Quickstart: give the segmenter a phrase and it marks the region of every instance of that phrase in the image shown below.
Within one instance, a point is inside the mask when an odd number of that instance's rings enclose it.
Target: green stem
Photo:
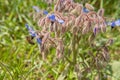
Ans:
[[[72,40],[72,44],[73,56],[73,64],[76,64],[77,55],[76,42],[76,36],[74,35]]]
[[[100,4],[100,8],[103,8],[103,0],[101,0]]]
[[[72,64],[74,63],[65,56],[65,59],[71,64]]]

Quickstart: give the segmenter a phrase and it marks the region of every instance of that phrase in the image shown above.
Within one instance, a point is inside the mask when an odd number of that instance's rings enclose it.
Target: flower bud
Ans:
[[[104,9],[99,9],[97,13],[99,16],[103,17],[104,15]]]
[[[91,5],[87,3],[86,2],[85,6],[88,10],[93,11],[94,9],[95,8]]]

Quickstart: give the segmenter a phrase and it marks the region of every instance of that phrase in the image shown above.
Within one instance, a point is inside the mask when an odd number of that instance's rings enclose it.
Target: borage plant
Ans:
[[[104,9],[99,9],[98,12],[94,11],[94,7],[86,2],[85,7],[81,4],[77,3],[75,3],[71,0],[58,0],[54,6],[54,10],[49,13],[45,10],[40,10],[37,6],[33,6],[33,7],[36,11],[34,15],[34,19],[38,24],[42,30],[38,30],[34,31],[33,28],[26,24],[26,27],[29,31],[31,36],[27,37],[27,39],[33,39],[35,38],[38,44],[40,51],[43,60],[46,61],[48,55],[50,55],[51,51],[55,50],[56,54],[55,52],[56,57],[50,57],[54,60],[52,66],[55,67],[56,62],[61,62],[64,67],[65,68],[57,73],[59,73],[55,79],[63,79],[69,75],[72,70],[72,74],[77,74],[73,76],[80,80],[85,80],[96,79],[96,80],[100,79],[107,78],[107,73],[106,69],[109,61],[110,59],[108,46],[113,42],[112,38],[107,41],[102,43],[101,42],[99,38],[99,34],[101,34],[105,35],[107,23],[104,17]],[[32,41],[28,41],[32,44],[34,44],[34,42]]]

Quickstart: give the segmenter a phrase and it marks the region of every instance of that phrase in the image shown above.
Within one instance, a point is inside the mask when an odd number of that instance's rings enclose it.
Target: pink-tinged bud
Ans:
[[[66,26],[66,30],[69,30],[70,31],[74,25],[74,20],[73,22],[72,20],[68,22],[68,26]]]
[[[88,27],[87,26],[83,26],[82,33],[82,34],[86,34],[88,31]]]
[[[92,43],[95,38],[94,34],[91,34],[88,39],[89,43],[92,44]]]
[[[104,15],[104,9],[99,9],[97,13],[99,16],[103,17]]]
[[[53,32],[53,26],[54,22],[52,22],[49,24],[49,28],[50,32]]]
[[[56,32],[57,32],[58,28],[57,23],[56,21],[53,25],[53,31]]]
[[[65,33],[66,29],[66,26],[61,26],[62,28],[62,33]]]
[[[109,61],[110,57],[109,52],[107,47],[103,47],[102,49],[102,53],[103,57],[106,61]]]
[[[102,33],[106,32],[106,26],[105,26],[102,24],[100,24],[101,32],[104,32]]]
[[[45,18],[41,18],[43,19],[39,19],[38,24],[40,26],[44,26],[45,24]]]
[[[71,15],[72,14],[76,15],[77,13],[76,9],[74,9],[71,11]]]
[[[94,7],[90,4],[86,3],[85,6],[88,10],[93,11],[94,9]]]
[[[49,37],[49,32],[45,34],[44,35],[44,36],[42,40],[42,44],[44,44]]]
[[[45,19],[45,24],[50,24],[51,21],[50,20],[47,16]]]
[[[58,9],[58,5],[55,5],[54,10],[55,13]]]
[[[92,26],[91,28],[91,23],[88,21],[84,21],[83,27],[84,25],[82,32],[83,34],[87,33],[91,30]]]
[[[109,39],[106,44],[106,46],[111,46],[114,42],[114,40],[113,39]]]
[[[79,4],[80,5],[76,6],[75,10],[77,11],[77,15],[80,15],[82,11],[83,6]]]
[[[77,35],[78,29],[78,27],[73,27],[72,31],[74,35]]]
[[[66,5],[64,10],[67,11],[69,11],[69,9],[71,5],[69,4],[67,5]]]
[[[56,51],[57,58],[60,59],[62,56],[64,52],[64,48],[63,41],[62,40],[58,40]]]
[[[76,18],[75,22],[75,26],[78,26],[80,22],[80,17],[79,17],[77,18]]]
[[[97,23],[93,29],[93,32],[95,36],[99,31],[99,27]]]

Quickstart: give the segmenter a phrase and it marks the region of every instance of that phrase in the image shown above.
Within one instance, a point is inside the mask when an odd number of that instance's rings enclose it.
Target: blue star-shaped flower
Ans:
[[[47,17],[52,21],[55,21],[56,19],[55,20],[55,15],[53,14]]]
[[[84,7],[83,10],[83,12],[88,13],[90,11],[88,9]]]

